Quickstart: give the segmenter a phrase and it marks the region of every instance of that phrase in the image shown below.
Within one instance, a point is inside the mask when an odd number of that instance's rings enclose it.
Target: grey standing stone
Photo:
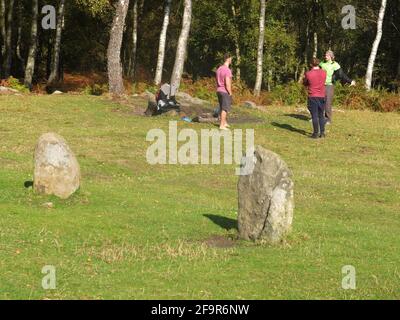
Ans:
[[[54,133],[46,133],[40,137],[35,150],[34,161],[34,190],[37,192],[42,194],[55,195],[63,199],[70,197],[73,193],[79,189],[80,185],[80,168],[77,160],[74,154],[69,147],[64,139],[60,136]]]
[[[278,155],[259,146],[255,148],[255,160],[254,170],[247,175],[240,176],[238,185],[239,201],[238,222],[239,234],[242,239],[249,240],[265,240],[271,244],[275,244],[279,242],[290,232],[293,220],[294,204],[294,184],[292,180],[292,173],[284,161]]]

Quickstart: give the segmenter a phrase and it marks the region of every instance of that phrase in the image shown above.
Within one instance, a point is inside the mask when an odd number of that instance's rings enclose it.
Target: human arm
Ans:
[[[228,75],[225,79],[225,83],[226,89],[228,93],[228,94],[232,96],[232,78],[229,76]]]

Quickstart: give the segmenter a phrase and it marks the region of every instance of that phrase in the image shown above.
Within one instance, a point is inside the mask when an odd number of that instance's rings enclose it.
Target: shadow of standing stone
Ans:
[[[278,243],[290,232],[293,220],[294,202],[294,184],[292,180],[292,173],[284,161],[278,155],[259,146],[255,148],[255,167],[251,174],[240,176],[238,185],[239,201],[238,224],[239,234],[240,238],[247,240],[264,240],[272,244]]]

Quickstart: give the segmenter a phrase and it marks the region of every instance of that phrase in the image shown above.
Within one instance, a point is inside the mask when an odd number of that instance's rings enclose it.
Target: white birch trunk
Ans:
[[[34,72],[36,59],[38,41],[37,37],[38,31],[38,0],[32,0],[32,13],[31,36],[31,41],[28,56],[25,72],[24,84],[29,88],[33,87],[32,86],[32,80]]]
[[[165,2],[164,17],[162,28],[159,41],[159,46],[157,64],[155,77],[154,81],[155,85],[159,86],[161,84],[162,78],[163,69],[165,57],[166,37],[169,24],[170,16],[171,4],[172,0],[166,0]]]
[[[64,18],[65,0],[60,0],[59,8],[58,12],[56,30],[56,35],[53,52],[53,57],[51,67],[50,75],[47,84],[50,85],[54,83],[59,81],[60,77],[59,72],[59,67],[61,47],[61,43],[63,23]]]
[[[369,59],[366,75],[366,81],[365,85],[367,90],[370,90],[372,86],[372,82],[373,72],[375,62],[378,50],[383,33],[383,22],[385,14],[387,2],[387,0],[382,0],[381,2],[381,6],[377,23],[377,32],[376,37],[374,41]]]
[[[259,37],[257,57],[257,72],[255,85],[254,90],[254,95],[259,97],[261,90],[263,74],[263,60],[264,48],[265,26],[265,20],[266,4],[266,0],[260,0],[260,8],[259,31]]]
[[[240,84],[241,78],[241,59],[240,40],[240,36],[239,38],[240,30],[238,29],[237,22],[237,11],[235,5],[235,1],[233,0],[232,3],[232,13],[234,18],[235,24],[235,29],[236,27],[234,41],[235,46],[236,62],[236,79]]]
[[[314,45],[313,58],[317,58],[318,52],[318,36],[317,32],[314,32]]]
[[[109,92],[113,94],[124,94],[123,75],[121,60],[121,49],[126,16],[129,6],[129,0],[118,0],[116,4],[116,10],[110,32],[110,38],[108,46],[107,55],[108,72]]]
[[[128,73],[129,77],[134,78],[135,74],[136,65],[137,49],[138,29],[138,0],[134,0],[133,9],[133,17],[132,38],[132,47],[131,56],[129,60],[129,64]]]
[[[184,12],[182,24],[182,28],[179,39],[176,53],[175,62],[171,78],[171,85],[178,89],[180,85],[181,80],[184,68],[184,65],[187,54],[187,45],[190,31],[192,15],[192,0],[184,0]]]

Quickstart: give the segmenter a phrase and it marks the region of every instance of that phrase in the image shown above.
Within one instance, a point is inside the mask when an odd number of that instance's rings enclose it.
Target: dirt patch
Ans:
[[[214,235],[205,240],[204,242],[207,246],[217,248],[232,248],[236,246],[236,241],[233,240],[224,236]]]

